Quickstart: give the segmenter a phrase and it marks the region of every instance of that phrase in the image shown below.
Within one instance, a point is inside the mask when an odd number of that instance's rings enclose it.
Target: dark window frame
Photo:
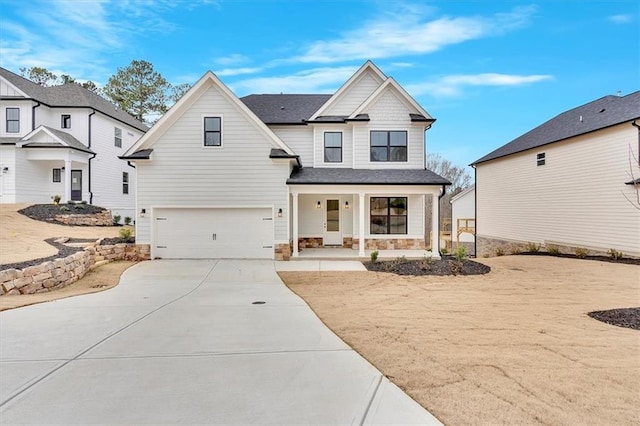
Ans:
[[[117,127],[114,127],[114,143],[115,147],[122,148],[122,129]]]
[[[339,131],[330,131],[328,132],[324,132],[323,141],[324,147],[323,151],[324,157],[324,163],[343,163],[343,132]],[[327,147],[327,135],[335,135],[340,134],[340,146],[338,147],[331,146]],[[329,160],[327,156],[327,150],[334,151],[339,151],[340,155],[339,156],[339,160]]]
[[[544,152],[540,153],[538,153],[536,157],[537,166],[544,166],[546,163],[546,153]]]
[[[372,235],[408,235],[408,197],[370,197],[370,212],[369,210],[370,222],[369,233]],[[374,202],[379,199],[382,199],[386,200],[386,215],[374,215],[372,212]],[[398,233],[399,232],[391,233],[392,222],[392,218],[397,218],[399,217],[404,217],[404,232]],[[391,209],[393,208],[391,200],[395,199],[404,199],[404,214],[391,214]],[[374,232],[374,219],[378,218],[384,218],[386,223],[386,232]]]
[[[370,162],[393,162],[397,163],[408,162],[408,131],[404,130],[370,130]],[[404,134],[404,145],[392,145],[392,134]],[[386,148],[385,157],[384,159],[376,159],[373,154],[375,148],[379,149]],[[374,144],[374,134],[386,134],[385,140],[384,144]],[[396,160],[392,159],[394,151],[401,149],[404,148],[404,159]]]
[[[62,169],[60,168],[53,168],[52,171],[52,182],[55,183],[60,183],[61,181],[61,175]]]
[[[20,133],[20,108],[16,107],[7,107],[5,111],[6,125],[6,133]],[[9,119],[9,111],[17,111],[17,118],[13,119]],[[17,129],[15,130],[11,130],[10,127],[10,123],[17,123]]]
[[[70,129],[71,127],[71,115],[69,114],[62,114],[61,117],[61,128],[64,129]]]
[[[210,148],[221,148],[223,143],[222,138],[222,116],[203,116],[203,147]],[[207,130],[207,120],[216,120],[218,121],[217,125],[218,129],[216,130]],[[218,135],[217,142],[214,140],[212,144],[208,142],[208,135]],[[215,129],[215,123],[214,126]]]
[[[122,177],[122,193],[125,194],[129,194],[129,173],[127,172],[123,172]]]

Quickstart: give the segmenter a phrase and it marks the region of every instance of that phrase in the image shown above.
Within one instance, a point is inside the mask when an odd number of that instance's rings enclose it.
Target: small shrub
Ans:
[[[131,223],[131,219],[132,221],[131,217],[126,216],[125,218],[124,216],[124,224],[126,225],[130,225]]]
[[[465,246],[461,245],[457,247],[454,253],[454,255],[457,260],[461,262],[467,258],[467,251]]]
[[[62,211],[70,211],[69,207],[65,206],[61,206],[60,209]]]
[[[535,243],[530,242],[527,244],[527,248],[528,252],[536,253],[539,252],[540,248],[540,245]]]
[[[81,210],[85,208],[85,206],[81,204],[75,204],[74,207],[74,209],[79,210]]]
[[[378,259],[379,253],[376,249],[375,251],[374,251],[370,254],[370,258],[372,263],[376,263]]]
[[[521,253],[520,247],[514,246],[510,249],[510,254],[515,255],[517,255]]]
[[[79,203],[84,205],[88,204],[86,200],[83,200]]]
[[[582,259],[586,257],[590,252],[588,249],[580,247],[576,247],[578,248],[575,248],[575,253],[576,257]]]
[[[59,195],[54,195],[53,198],[53,202],[56,206],[57,205],[59,204],[61,200],[61,196]]]
[[[123,228],[119,230],[119,235],[121,239],[127,240],[131,238],[133,234],[132,230],[128,228]]]
[[[447,255],[449,253],[447,248],[446,247],[442,247],[444,248],[440,248],[442,249],[440,250],[443,255]]]
[[[611,257],[615,260],[619,260],[623,258],[623,253],[613,248],[610,248],[608,252]]]
[[[120,222],[121,218],[121,216],[119,215],[115,215],[114,214],[113,219],[114,224],[118,224]]]
[[[500,248],[497,248],[495,254],[496,252],[496,256],[504,256],[505,252],[503,248],[502,247],[498,247]]]
[[[67,204],[71,205],[75,205],[75,202],[73,200],[69,200],[68,199]]]
[[[560,250],[558,246],[552,245],[547,245],[546,249],[549,254],[552,255],[556,255],[560,254]]]

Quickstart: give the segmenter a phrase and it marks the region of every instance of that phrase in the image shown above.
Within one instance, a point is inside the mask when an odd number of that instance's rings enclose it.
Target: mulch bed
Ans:
[[[102,239],[100,245],[112,245],[126,243],[135,243],[135,237],[132,237],[127,239],[116,237],[112,238],[106,238]]]
[[[555,254],[546,252],[521,252],[520,255],[537,256],[547,256],[567,258],[575,259],[594,260],[612,263],[618,263],[636,265],[640,265],[640,259],[636,258],[622,258],[616,259],[610,256],[594,255],[588,255],[583,257],[579,257],[574,254],[563,253],[559,253]]]
[[[491,269],[489,266],[467,259],[460,261],[451,257],[446,257],[440,260],[421,259],[419,260],[409,260],[401,258],[388,261],[366,262],[362,262],[369,271],[394,273],[398,275],[414,275],[418,276],[429,275],[443,276],[448,275],[479,275],[489,273]]]
[[[59,215],[84,214],[95,214],[103,212],[105,209],[101,207],[87,204],[78,204],[61,204],[57,205],[53,204],[38,204],[27,207],[18,211],[20,213],[32,219],[57,224],[66,225],[55,220],[55,217]]]
[[[0,265],[0,270],[13,269],[23,269],[32,266],[38,265],[45,262],[66,257],[83,250],[83,247],[71,247],[54,241],[59,238],[49,238],[44,241],[58,249],[58,254],[43,258],[20,262]],[[88,240],[92,242],[96,240]],[[81,242],[80,240],[75,242]]]
[[[635,308],[614,309],[610,310],[589,312],[587,315],[595,319],[608,324],[638,330],[640,330],[640,307],[633,307]]]

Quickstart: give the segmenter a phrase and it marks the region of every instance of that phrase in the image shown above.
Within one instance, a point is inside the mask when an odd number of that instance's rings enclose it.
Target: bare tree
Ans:
[[[634,186],[634,194],[630,197],[625,193],[623,191],[623,195],[632,206],[640,211],[640,160],[635,154],[630,143],[629,145],[629,169],[627,173],[631,180],[628,184]]]

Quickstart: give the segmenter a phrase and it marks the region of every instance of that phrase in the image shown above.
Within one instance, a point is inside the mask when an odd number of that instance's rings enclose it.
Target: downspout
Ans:
[[[477,196],[478,192],[477,177],[477,168],[475,164],[471,165],[474,169],[474,183],[475,187],[474,192],[474,214],[475,222],[474,245],[474,255],[477,259],[477,227],[478,223],[477,210]]]
[[[446,185],[442,184],[442,193],[439,195],[438,200],[439,205],[438,212],[438,235],[435,237],[439,239],[438,240],[439,254],[441,258],[443,256],[440,245],[440,235],[439,235],[441,228],[441,208],[440,210],[441,204],[441,199],[445,196],[446,192]]]
[[[92,181],[91,164],[91,160],[96,157],[97,153],[94,153],[93,156],[88,159],[88,189],[90,197],[89,204],[93,204],[93,195],[91,183]],[[96,113],[95,109],[92,109],[92,112],[88,116],[88,148],[91,149],[92,139],[92,122],[91,118]]]
[[[35,109],[42,105],[41,104],[41,103],[37,101],[37,105],[33,106],[32,109],[32,130],[35,130],[36,126],[36,113]]]
[[[426,136],[426,132],[432,127],[433,123],[433,121],[426,126],[423,133],[424,135],[424,159],[423,168],[426,169],[427,159],[427,154],[428,152],[426,142],[427,140]]]

